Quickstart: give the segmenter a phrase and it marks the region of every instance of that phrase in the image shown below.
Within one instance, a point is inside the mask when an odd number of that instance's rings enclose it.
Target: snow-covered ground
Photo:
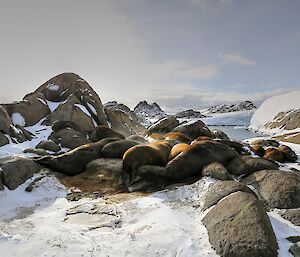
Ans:
[[[278,113],[283,112],[294,110],[300,108],[300,90],[294,91],[280,95],[272,97],[263,102],[259,108],[255,111],[251,119],[249,128],[256,131],[266,134],[273,135],[277,135],[287,133],[296,132],[300,132],[300,128],[293,130],[294,131],[288,130],[284,130],[279,128],[271,129],[264,127],[267,123],[273,120]]]

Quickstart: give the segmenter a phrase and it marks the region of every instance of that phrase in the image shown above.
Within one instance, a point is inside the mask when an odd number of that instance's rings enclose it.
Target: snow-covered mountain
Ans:
[[[299,90],[272,97],[263,102],[261,106],[257,109],[252,117],[251,122],[249,128],[255,131],[270,134],[279,134],[300,131],[300,90]]]
[[[196,111],[192,109],[190,109],[183,111],[179,112],[174,115],[176,118],[193,119],[198,118],[202,118],[207,117],[200,112],[201,111]]]
[[[144,125],[149,125],[153,123],[153,119],[155,121],[162,118],[167,116],[167,115],[160,107],[157,103],[154,103],[150,104],[146,101],[140,101],[134,108],[134,112],[140,119]]]
[[[214,106],[211,107],[204,111],[208,114],[221,113],[227,113],[241,111],[251,110],[256,109],[256,106],[250,101],[245,101],[235,104],[222,104]]]

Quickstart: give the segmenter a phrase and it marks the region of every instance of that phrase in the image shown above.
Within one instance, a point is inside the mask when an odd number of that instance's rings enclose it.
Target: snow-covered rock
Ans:
[[[257,109],[252,117],[249,128],[255,131],[270,134],[283,134],[281,133],[300,131],[300,125],[299,127],[300,119],[299,115],[300,111],[300,90],[299,90],[272,97],[263,102],[261,106]]]
[[[127,114],[130,118],[136,122],[141,122],[144,120],[139,117],[138,117],[136,113],[130,109],[127,105],[120,103],[119,103],[116,101],[111,101],[104,104],[104,108],[114,111],[121,111]]]
[[[235,104],[222,104],[211,107],[206,110],[206,113],[210,114],[211,113],[226,113],[240,111],[251,110],[256,109],[256,106],[250,101],[243,101],[243,102]]]
[[[192,109],[190,109],[183,111],[179,112],[174,115],[177,118],[183,118],[187,119],[202,118],[207,117],[200,112],[201,111],[196,111]]]
[[[150,125],[154,122],[162,118],[167,116],[167,115],[160,107],[157,103],[148,104],[146,101],[141,101],[143,102],[138,103],[136,107],[134,109],[135,114],[142,120],[144,126],[145,125]]]

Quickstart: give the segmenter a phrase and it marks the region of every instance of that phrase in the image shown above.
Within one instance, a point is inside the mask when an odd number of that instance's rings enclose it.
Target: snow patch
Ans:
[[[86,107],[80,104],[74,104],[75,107],[77,107],[83,112],[90,117],[91,117],[91,115],[89,111],[88,111]]]
[[[59,90],[59,86],[53,83],[52,83],[48,85],[47,88],[48,90],[53,91],[58,91]]]
[[[26,123],[25,118],[19,113],[13,113],[11,119],[12,119],[12,123],[15,125],[19,125],[23,127],[27,124]]]

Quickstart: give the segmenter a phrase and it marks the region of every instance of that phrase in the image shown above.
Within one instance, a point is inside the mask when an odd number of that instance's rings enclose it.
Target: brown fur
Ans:
[[[263,157],[265,153],[265,151],[263,147],[259,145],[254,145],[250,146],[250,149],[257,155],[261,157]]]
[[[167,140],[173,140],[180,141],[180,142],[189,144],[191,141],[191,139],[187,136],[182,133],[178,132],[170,132],[166,134],[165,133],[164,138]]]
[[[272,148],[267,148],[265,152],[263,157],[266,159],[272,160],[273,161],[277,161],[283,163],[285,160],[284,154],[280,151],[278,149]]]
[[[193,142],[196,143],[194,142],[208,141],[212,141],[214,140],[210,137],[206,136],[200,136],[196,138]]]
[[[186,151],[190,146],[189,144],[183,143],[179,143],[172,147],[171,151],[169,155],[169,160],[172,160],[173,159],[182,152]]]
[[[157,150],[158,150],[161,156],[162,156],[165,163],[165,165],[168,161],[169,156],[172,146],[168,141],[164,140],[160,141],[154,142],[148,145],[148,146],[152,147]]]

